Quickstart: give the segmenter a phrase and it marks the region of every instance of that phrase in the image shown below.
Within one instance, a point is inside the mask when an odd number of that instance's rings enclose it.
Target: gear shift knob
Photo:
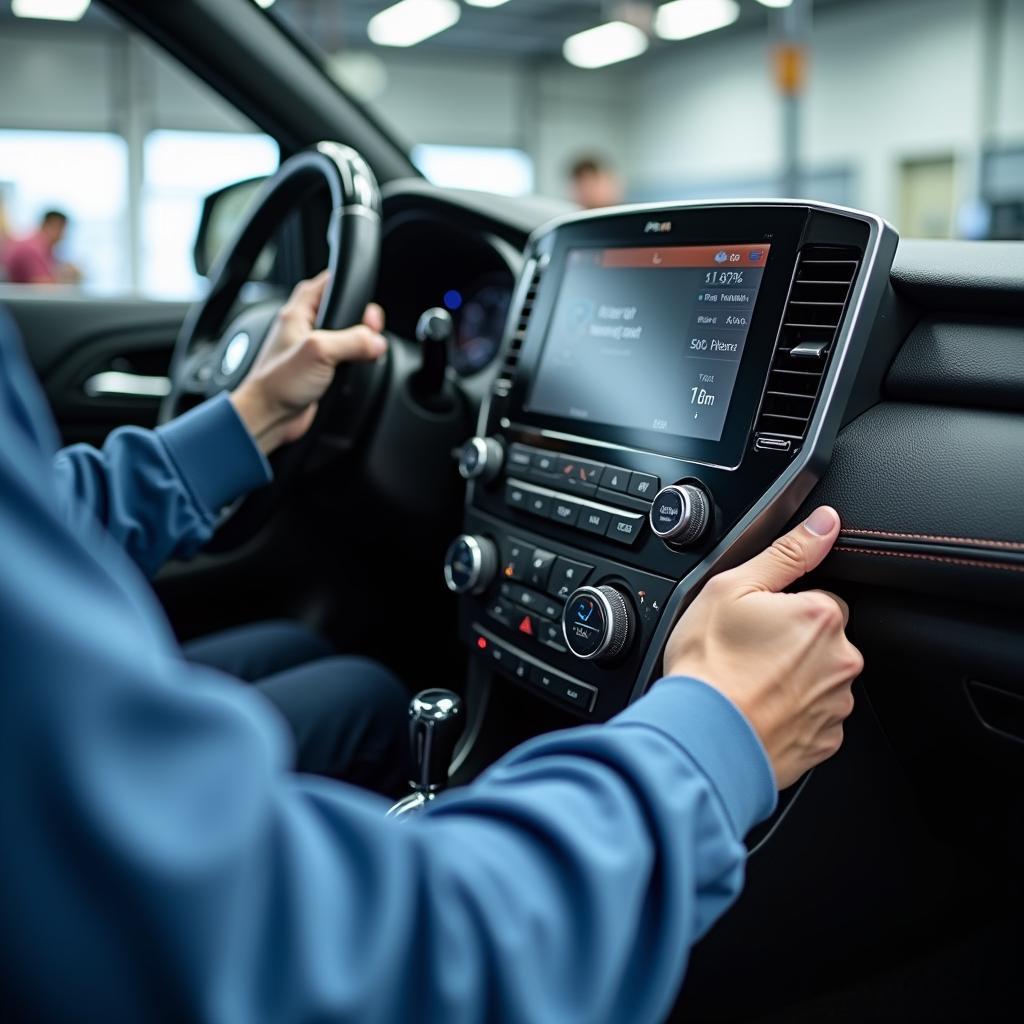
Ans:
[[[453,319],[447,310],[436,306],[423,313],[416,326],[416,337],[421,346],[422,358],[421,366],[410,382],[414,397],[423,405],[432,409],[436,406],[445,404],[445,378],[448,361],[448,354],[454,333]]]
[[[429,689],[420,692],[412,699],[409,709],[409,731],[412,759],[415,769],[415,777],[411,784],[413,788],[424,793],[435,793],[446,786],[453,752],[463,728],[462,699],[454,692],[443,689]]]
[[[409,708],[409,734],[414,777],[410,782],[411,791],[388,811],[388,816],[401,818],[410,813],[419,811],[446,786],[453,753],[463,729],[462,700],[456,693],[443,689],[430,689],[419,692],[411,701]]]

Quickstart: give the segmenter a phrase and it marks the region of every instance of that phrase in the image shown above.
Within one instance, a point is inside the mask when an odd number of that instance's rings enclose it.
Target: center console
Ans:
[[[897,238],[890,227],[872,215],[809,203],[747,203],[624,208],[569,217],[541,228],[530,240],[505,339],[502,367],[481,414],[479,433],[461,451],[459,470],[469,482],[463,534],[452,543],[445,562],[446,583],[460,598],[460,632],[477,657],[492,668],[493,684],[519,686],[588,720],[605,720],[640,695],[659,674],[662,652],[671,627],[708,576],[751,555],[781,531],[825,468],[891,267]]]

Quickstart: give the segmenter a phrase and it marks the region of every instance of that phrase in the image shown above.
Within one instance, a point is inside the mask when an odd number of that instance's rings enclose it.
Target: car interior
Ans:
[[[841,752],[781,795],[776,813],[745,840],[751,852],[743,895],[694,950],[672,1019],[719,1021],[999,1020],[1020,1013],[1024,826],[1024,241],[903,238],[883,216],[812,198],[674,198],[582,212],[564,199],[441,186],[426,179],[375,113],[329,78],[319,53],[270,7],[245,0],[187,0],[171,5],[105,0],[102,16],[156,46],[272,137],[281,153],[275,173],[212,192],[197,226],[195,265],[209,285],[196,301],[0,288],[0,300],[16,321],[66,442],[100,443],[114,427],[162,423],[242,379],[293,283],[329,266],[333,276],[320,321],[329,327],[354,323],[370,299],[387,310],[387,357],[340,372],[307,438],[274,456],[275,481],[234,508],[203,553],[163,569],[154,586],[181,640],[259,619],[290,618],[314,625],[339,649],[383,661],[415,691],[441,686],[462,696],[467,722],[448,766],[449,786],[465,785],[517,744],[545,732],[607,721],[659,679],[667,634],[710,576],[753,555],[818,503],[834,505],[843,520],[839,544],[807,584],[841,595],[851,606],[850,633],[866,660]]]

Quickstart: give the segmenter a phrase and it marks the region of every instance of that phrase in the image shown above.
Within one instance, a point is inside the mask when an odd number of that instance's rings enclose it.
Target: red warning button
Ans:
[[[534,636],[536,631],[535,624],[532,616],[524,615],[519,623],[517,628],[520,633],[529,636]]]

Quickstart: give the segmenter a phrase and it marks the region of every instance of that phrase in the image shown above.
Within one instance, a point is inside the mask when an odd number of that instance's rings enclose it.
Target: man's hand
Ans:
[[[752,560],[712,578],[676,625],[665,652],[665,674],[691,676],[712,685],[732,701],[746,717],[765,745],[780,790],[792,784],[807,770],[836,753],[843,741],[843,722],[853,709],[851,684],[863,669],[863,657],[844,635],[849,611],[843,600],[819,590],[790,594],[780,592],[822,563],[838,536],[840,522],[834,509],[823,507]]]
[[[282,444],[296,440],[306,433],[315,416],[318,402],[332,381],[337,367],[342,362],[375,360],[385,352],[384,311],[376,304],[368,305],[361,325],[336,331],[314,329],[317,312],[329,279],[329,273],[325,270],[315,278],[298,284],[286,304],[282,307],[253,367],[230,397],[238,413],[264,453],[268,454]]]

